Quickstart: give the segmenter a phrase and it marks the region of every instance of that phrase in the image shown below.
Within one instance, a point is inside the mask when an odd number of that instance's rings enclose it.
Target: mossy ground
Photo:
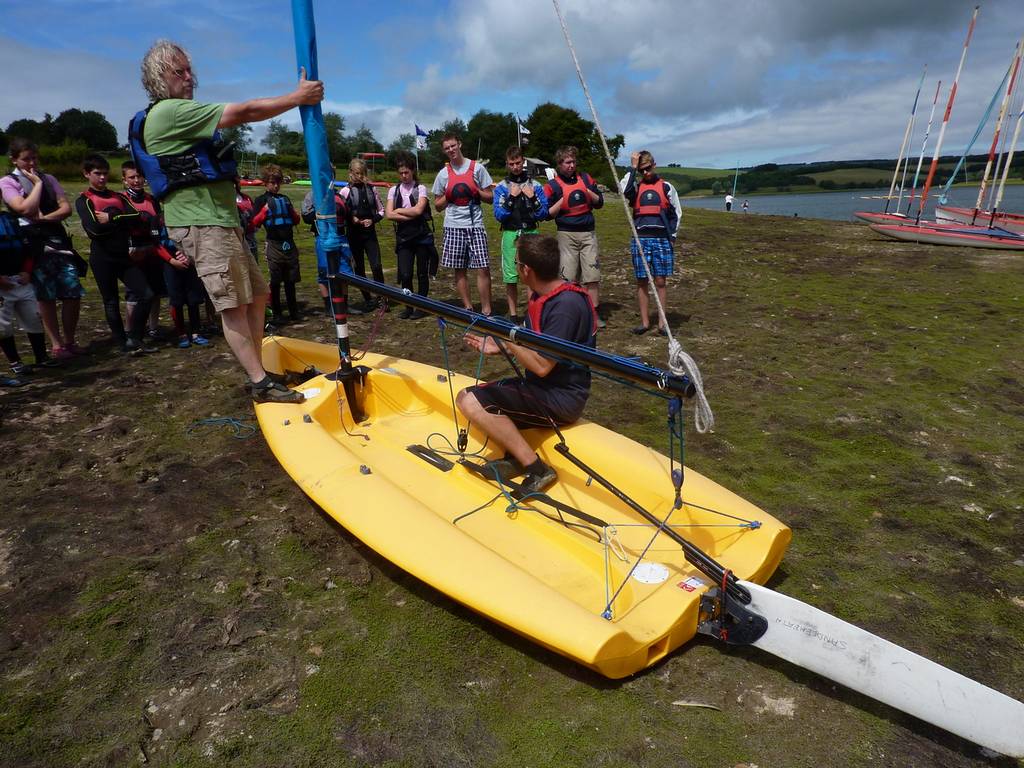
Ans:
[[[699,640],[631,680],[609,682],[470,613],[367,550],[306,501],[258,437],[235,439],[230,430],[189,426],[214,416],[252,417],[239,372],[223,344],[126,360],[107,345],[97,290],[90,284],[82,336],[91,342],[91,357],[0,395],[5,462],[0,549],[0,765],[7,766],[660,766],[964,766],[1002,764],[971,745],[754,650],[731,650]],[[687,462],[793,527],[794,542],[771,586],[841,616],[1018,698],[1024,698],[1024,568],[1022,392],[1024,264],[1019,255],[887,243],[858,225],[687,210],[668,307],[670,324],[700,365],[718,422],[712,435],[687,434]],[[600,216],[603,303],[610,317],[601,348],[663,364],[664,339],[634,336],[635,294],[622,209],[613,197]],[[667,446],[661,402],[600,380],[587,410],[590,418],[664,450]],[[428,320],[402,322],[392,313],[382,317],[374,347],[441,363],[435,325]],[[303,230],[301,296],[316,310],[311,241]],[[329,339],[333,329],[313,316],[288,334]],[[380,226],[387,278],[394,281],[391,233]],[[473,371],[476,358],[452,349],[454,368]],[[373,317],[353,319],[355,344],[365,339]],[[439,299],[453,295],[445,276],[431,287]]]

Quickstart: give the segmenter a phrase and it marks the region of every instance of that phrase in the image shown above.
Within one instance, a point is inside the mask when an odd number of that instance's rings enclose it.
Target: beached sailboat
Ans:
[[[495,471],[497,453],[471,425],[459,430],[453,445],[433,437],[451,427],[453,391],[472,382],[471,378],[395,356],[368,354],[354,361],[348,343],[346,284],[485,333],[600,372],[605,371],[665,398],[673,436],[681,437],[681,399],[700,389],[699,378],[651,367],[620,356],[569,343],[346,273],[340,260],[322,119],[319,106],[301,108],[318,218],[325,223],[319,242],[327,253],[338,346],[277,337],[264,340],[265,369],[285,377],[306,396],[300,404],[263,403],[255,406],[263,435],[285,470],[327,513],[397,565],[496,622],[612,678],[645,669],[699,632],[731,645],[753,645],[980,744],[1009,755],[1024,756],[1024,704],[821,611],[762,586],[779,564],[791,536],[786,526],[752,504],[667,457],[587,421],[530,436],[532,446],[559,471],[559,481],[546,493],[527,495],[517,483]],[[298,60],[312,78],[318,77],[311,0],[292,0]]]

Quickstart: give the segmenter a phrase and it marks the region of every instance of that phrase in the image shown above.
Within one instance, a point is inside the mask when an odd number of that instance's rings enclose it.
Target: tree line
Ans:
[[[120,149],[115,128],[103,115],[95,111],[74,108],[63,111],[55,118],[48,114],[41,121],[24,118],[14,120],[0,136],[0,150],[6,153],[9,137],[24,136],[41,146],[42,159],[52,174],[76,173],[72,167],[88,151],[114,152]],[[595,125],[574,110],[549,102],[536,107],[521,123],[529,133],[523,136],[524,154],[551,163],[556,149],[564,144],[578,147],[578,166],[608,185],[611,179]],[[459,116],[429,130],[425,140],[426,148],[418,152],[420,169],[437,170],[447,161],[441,147],[443,135],[454,133],[462,136],[465,156],[490,160],[492,168],[503,168],[506,148],[518,142],[517,115],[480,109],[466,121]],[[350,132],[345,116],[329,111],[323,115],[328,147],[332,161],[341,173],[351,159],[361,153],[374,152],[386,154],[386,164],[392,167],[398,152],[416,152],[416,137],[413,131],[401,134],[385,148],[365,124]],[[292,172],[300,172],[308,165],[302,132],[288,128],[282,120],[271,120],[262,143],[269,151],[260,153],[260,162],[276,162]],[[240,153],[257,151],[251,125],[243,125],[222,131]],[[625,144],[624,135],[606,137],[614,159]]]

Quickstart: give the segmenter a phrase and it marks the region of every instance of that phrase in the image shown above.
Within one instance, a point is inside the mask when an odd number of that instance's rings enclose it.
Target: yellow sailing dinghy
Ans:
[[[714,584],[673,537],[682,536],[719,564],[715,581],[727,570],[740,579],[763,583],[777,567],[790,540],[790,530],[760,509],[690,469],[686,468],[677,510],[669,458],[603,427],[584,421],[562,430],[564,443],[550,430],[529,430],[526,434],[541,457],[558,471],[558,482],[540,499],[519,499],[514,480],[502,484],[488,470],[487,462],[504,455],[472,427],[463,453],[451,448],[442,435],[453,433],[451,394],[474,383],[472,379],[431,366],[384,355],[366,354],[361,360],[355,392],[363,418],[355,424],[337,376],[338,350],[335,346],[273,336],[264,341],[264,363],[270,372],[325,370],[298,386],[308,398],[301,405],[257,404],[261,430],[275,455],[301,488],[334,519],[386,558],[454,599],[538,643],[614,679],[629,675],[655,662],[696,634],[701,597]],[[633,507],[639,506],[667,526],[662,530]]]

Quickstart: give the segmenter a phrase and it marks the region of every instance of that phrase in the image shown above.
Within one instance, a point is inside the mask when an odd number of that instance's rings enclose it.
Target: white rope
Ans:
[[[694,359],[682,349],[681,345],[673,335],[646,259],[643,255],[643,250],[638,233],[624,194],[621,194],[622,205],[633,239],[640,254],[658,313],[660,327],[665,328],[668,335],[668,365],[673,374],[688,376],[695,388],[694,425],[698,432],[704,433],[714,427],[714,416],[704,393],[702,377]],[[594,121],[617,191],[620,186],[620,180],[584,76],[562,12],[558,0],[552,0],[556,12],[580,82]]]

